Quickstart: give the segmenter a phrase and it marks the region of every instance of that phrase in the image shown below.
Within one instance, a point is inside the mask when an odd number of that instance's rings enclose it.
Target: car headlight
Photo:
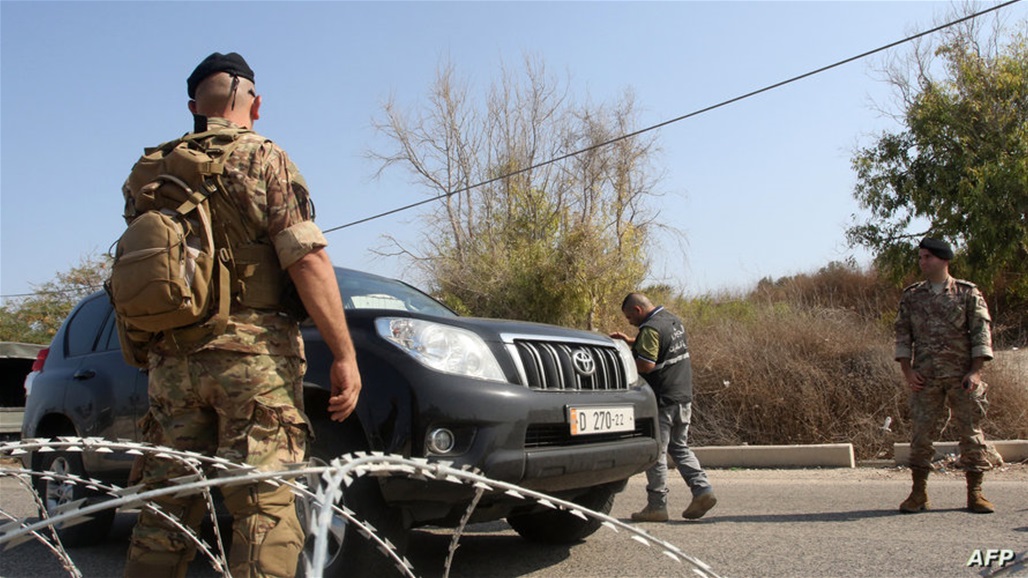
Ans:
[[[494,356],[484,340],[475,333],[449,325],[419,319],[386,317],[376,319],[376,328],[380,336],[392,343],[427,367],[441,372],[497,381],[507,381]]]
[[[613,339],[624,364],[626,372],[627,382],[630,386],[635,383],[639,379],[639,375],[635,359],[630,347],[626,342],[620,339]]]

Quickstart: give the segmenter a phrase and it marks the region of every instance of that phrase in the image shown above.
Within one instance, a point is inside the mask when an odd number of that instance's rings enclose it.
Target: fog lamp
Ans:
[[[432,453],[441,454],[445,454],[450,452],[454,449],[455,441],[455,437],[452,431],[446,428],[438,428],[431,431],[428,436],[427,444],[428,448]]]

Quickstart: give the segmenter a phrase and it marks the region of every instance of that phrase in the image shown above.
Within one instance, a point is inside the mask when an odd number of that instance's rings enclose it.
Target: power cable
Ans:
[[[46,290],[27,293],[11,294],[0,295],[0,299],[19,298],[23,298],[46,295],[59,295],[85,293],[87,294],[101,289],[103,285],[86,285],[75,288],[54,290]]]
[[[1010,0],[1000,4],[919,33],[814,70],[723,101],[627,134],[514,171],[487,180],[416,202],[328,229],[324,229],[325,234],[382,218],[481,187],[571,158],[575,156],[656,130],[664,127],[732,104],[853,62],[917,39],[1014,4],[1022,0]]]

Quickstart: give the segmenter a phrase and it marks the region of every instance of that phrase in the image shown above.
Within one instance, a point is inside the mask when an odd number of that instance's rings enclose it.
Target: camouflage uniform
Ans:
[[[141,424],[147,442],[217,456],[267,470],[281,469],[284,464],[302,461],[311,428],[303,412],[302,379],[305,372],[303,345],[296,320],[280,311],[250,309],[234,302],[225,332],[185,352],[161,339],[151,347],[149,389],[151,409]],[[323,235],[310,219],[307,191],[301,176],[282,149],[255,133],[244,134],[226,164],[226,189],[244,216],[274,247],[283,270],[310,252],[327,245]],[[296,518],[292,495],[287,488],[256,484],[222,488],[225,503],[234,520],[230,567],[233,577],[294,575],[304,533]],[[196,548],[158,514],[144,510],[133,533],[126,576],[160,571],[159,575],[182,576]],[[194,528],[202,521],[206,504],[198,496],[172,497],[155,500],[160,507]],[[142,482],[149,487],[159,487],[167,479],[188,473],[169,460],[148,456],[142,463]],[[238,128],[224,119],[210,118],[209,129]]]
[[[988,405],[985,383],[973,390],[964,390],[962,380],[972,367],[972,358],[992,359],[990,316],[984,299],[974,284],[949,277],[939,292],[933,291],[931,283],[923,281],[910,286],[904,290],[895,324],[895,359],[913,359],[912,368],[926,379],[922,391],[912,391],[909,401],[913,431],[910,461],[911,468],[929,468],[935,453],[933,443],[941,433],[947,419],[946,406],[948,401],[951,422],[958,433],[962,467],[971,472],[987,471],[993,467],[989,460],[989,452],[980,425],[985,416]]]

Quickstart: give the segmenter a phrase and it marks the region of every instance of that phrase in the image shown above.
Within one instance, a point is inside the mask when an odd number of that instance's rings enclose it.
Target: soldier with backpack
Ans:
[[[302,382],[306,364],[298,321],[309,314],[334,355],[328,413],[336,422],[346,419],[354,409],[362,386],[332,264],[325,250],[327,241],[312,219],[306,184],[284,150],[252,131],[262,100],[255,90],[254,72],[240,55],[213,53],[201,62],[187,80],[189,107],[195,118],[194,133],[147,151],[134,168],[124,188],[128,229],[120,242],[109,286],[127,358],[148,366],[150,408],[141,425],[149,443],[218,456],[267,471],[302,461],[311,428],[303,410]],[[234,519],[229,571],[233,577],[294,576],[304,537],[289,488],[264,483],[223,487],[224,503]],[[144,507],[131,539],[125,575],[135,577],[183,577],[196,546],[157,512]],[[155,504],[189,526],[197,529],[207,509],[201,496],[168,496]],[[147,455],[141,466],[142,483],[150,489],[189,472],[171,461]],[[153,267],[163,268],[172,281],[156,279]],[[173,322],[164,312],[169,301],[178,316]],[[298,309],[287,296],[298,296]]]

